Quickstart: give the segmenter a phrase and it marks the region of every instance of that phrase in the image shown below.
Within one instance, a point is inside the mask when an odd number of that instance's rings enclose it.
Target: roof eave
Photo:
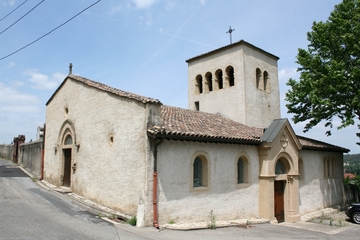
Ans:
[[[261,141],[253,140],[238,139],[220,138],[207,137],[193,136],[180,135],[160,134],[158,133],[156,134],[148,132],[148,136],[154,139],[161,139],[174,140],[187,141],[204,142],[221,143],[236,144],[257,145],[257,146],[261,144],[262,143]]]

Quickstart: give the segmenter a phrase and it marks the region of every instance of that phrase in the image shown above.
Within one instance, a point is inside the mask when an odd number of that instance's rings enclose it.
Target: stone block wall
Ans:
[[[13,148],[14,146],[11,144],[0,144],[0,158],[7,159],[7,160],[11,160],[12,156]]]
[[[28,143],[24,143],[19,146],[20,152],[18,162],[21,165],[26,169],[36,176],[39,177],[41,176],[41,169],[42,149],[42,140],[37,140],[39,141],[35,141]]]

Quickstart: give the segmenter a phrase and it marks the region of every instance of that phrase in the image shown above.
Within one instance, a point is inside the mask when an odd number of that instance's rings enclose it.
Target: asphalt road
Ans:
[[[35,183],[15,165],[8,161],[0,159],[0,239],[88,239],[119,239],[115,227],[110,223],[106,222],[94,215],[88,212],[83,208],[60,194],[49,191],[41,188]]]
[[[326,226],[314,223],[302,223],[262,224],[254,225],[249,228],[238,227],[220,228],[213,230],[208,229],[188,231],[180,231],[165,229],[159,230],[152,227],[140,228],[133,227],[127,224],[112,224],[99,218],[65,196],[59,193],[43,189],[24,173],[14,164],[9,161],[0,159],[0,240],[5,239],[88,239],[155,240],[177,240],[181,239],[212,240],[224,239],[228,240],[243,239],[358,239],[360,232],[360,226],[348,222],[345,227]]]

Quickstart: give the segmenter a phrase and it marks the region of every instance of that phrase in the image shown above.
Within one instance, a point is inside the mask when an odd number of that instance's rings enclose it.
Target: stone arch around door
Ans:
[[[72,176],[76,169],[76,153],[80,145],[76,142],[76,134],[74,124],[70,120],[66,120],[62,125],[60,130],[58,139],[59,153],[59,159],[60,163],[59,165],[60,181],[62,186],[71,188]]]
[[[273,172],[275,176],[274,183],[274,216],[277,222],[285,222],[283,221],[291,222],[298,221],[299,215],[298,196],[298,178],[297,180],[298,171],[294,162],[290,155],[284,152],[278,155],[275,159],[273,168]]]

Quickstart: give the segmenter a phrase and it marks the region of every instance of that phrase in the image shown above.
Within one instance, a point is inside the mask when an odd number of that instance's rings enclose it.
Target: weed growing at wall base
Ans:
[[[209,214],[209,219],[208,228],[214,230],[216,229],[216,216],[213,212],[213,210],[211,210]]]
[[[133,226],[136,226],[137,219],[135,215],[134,217],[133,217],[130,219],[125,222]]]

